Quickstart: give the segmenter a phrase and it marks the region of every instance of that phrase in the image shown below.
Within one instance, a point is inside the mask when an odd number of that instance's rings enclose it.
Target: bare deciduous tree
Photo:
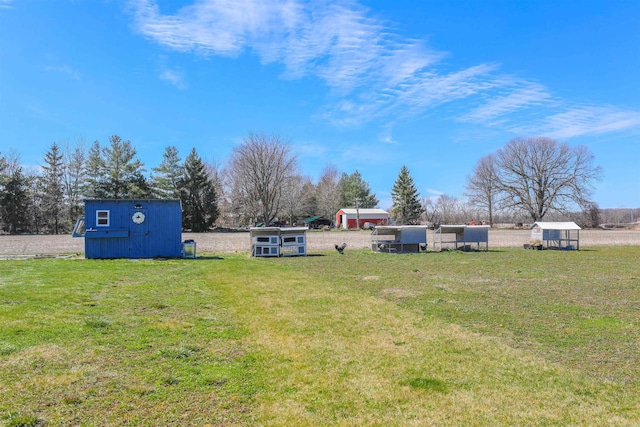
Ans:
[[[434,224],[454,224],[463,222],[461,216],[460,201],[456,198],[442,193],[437,199],[433,207],[434,213]]]
[[[278,135],[268,136],[261,133],[249,133],[244,139],[242,144],[233,150],[230,161],[230,171],[233,184],[232,188],[240,204],[239,208],[246,213],[255,212],[259,220],[268,225],[280,213],[283,187],[287,178],[295,174],[296,166],[296,157],[292,154],[290,145],[282,140]]]
[[[320,178],[316,187],[316,192],[317,214],[329,219],[333,218],[334,216],[340,208],[340,193],[338,184],[339,180],[339,173],[337,169],[331,165],[327,165],[323,170]]]
[[[472,175],[468,176],[466,185],[467,193],[465,194],[469,199],[469,203],[474,206],[487,210],[489,224],[493,226],[493,217],[497,195],[499,190],[495,165],[497,161],[493,155],[489,155],[480,159],[474,168]]]
[[[315,210],[314,188],[310,178],[305,176],[295,175],[285,179],[284,191],[282,199],[282,213],[288,220],[291,225],[299,218],[309,217]]]
[[[64,180],[65,196],[68,207],[68,219],[71,225],[82,214],[84,207],[82,200],[82,188],[85,178],[85,164],[87,160],[86,146],[84,140],[80,139],[72,150],[68,143],[65,147],[64,161],[66,165]]]
[[[585,206],[589,203],[594,181],[600,179],[601,169],[593,166],[593,156],[585,146],[572,147],[565,143],[560,143],[550,138],[538,137],[536,138],[520,138],[514,139],[496,153],[496,169],[502,207],[520,209],[526,212],[534,222],[540,220],[551,211],[562,212],[570,212],[572,208]]]

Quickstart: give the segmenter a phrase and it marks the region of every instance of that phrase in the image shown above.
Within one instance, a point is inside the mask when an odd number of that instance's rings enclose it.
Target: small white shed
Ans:
[[[371,249],[375,252],[388,252],[392,253],[405,252],[411,252],[416,253],[422,251],[426,251],[427,247],[427,227],[418,225],[407,225],[403,226],[380,226],[375,228],[371,235]]]
[[[440,252],[445,244],[452,244],[455,250],[461,249],[466,250],[471,249],[471,244],[476,244],[477,249],[480,250],[480,245],[484,244],[486,250],[488,250],[488,236],[489,226],[465,225],[442,225],[434,232],[434,249],[439,248]]]
[[[250,231],[251,251],[251,255],[255,257],[268,257],[291,256],[298,255],[307,256],[306,248],[307,244],[306,235],[307,227],[252,227]]]
[[[574,222],[536,222],[531,227],[531,240],[540,242],[543,246],[556,248],[566,250],[579,250],[579,231],[582,229]]]

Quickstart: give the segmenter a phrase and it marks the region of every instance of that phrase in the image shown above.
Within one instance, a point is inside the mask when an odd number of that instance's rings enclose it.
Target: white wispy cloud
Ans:
[[[12,9],[15,7],[12,5],[13,1],[13,0],[0,0],[0,9]]]
[[[460,117],[460,120],[469,122],[489,124],[492,123],[499,123],[503,120],[503,116],[508,115],[516,111],[537,107],[550,102],[552,97],[546,88],[539,83],[523,81],[517,79],[507,78],[502,81],[501,87],[494,96],[486,100],[483,104]]]
[[[50,72],[61,73],[70,77],[75,80],[80,80],[80,73],[71,66],[64,64],[66,65],[45,66],[43,71]]]
[[[184,73],[179,70],[174,70],[166,69],[160,72],[159,78],[164,81],[168,82],[177,88],[182,90],[187,88],[187,84],[185,80]]]
[[[404,38],[390,24],[372,16],[369,10],[355,0],[200,0],[171,14],[163,14],[154,0],[130,0],[129,7],[133,17],[135,30],[151,40],[170,49],[205,56],[219,55],[234,57],[246,52],[257,55],[263,63],[277,63],[283,65],[283,78],[314,77],[324,82],[330,90],[329,101],[317,115],[337,125],[352,126],[380,119],[392,122],[400,117],[417,116],[443,105],[464,99],[468,107],[459,107],[453,115],[462,122],[485,125],[515,133],[544,134],[560,138],[625,130],[639,127],[639,112],[611,107],[576,106],[553,95],[543,84],[525,79],[501,74],[499,63],[478,64],[462,69],[452,69],[443,62],[451,54],[429,48],[424,40]],[[161,77],[173,84],[180,84],[180,76],[169,73]]]
[[[620,132],[640,128],[640,111],[626,110],[613,106],[569,105],[563,106],[560,112],[553,113],[532,124],[522,126],[516,125],[509,127],[512,132],[524,135],[540,134],[554,138],[563,139],[587,135],[591,136],[614,132]]]

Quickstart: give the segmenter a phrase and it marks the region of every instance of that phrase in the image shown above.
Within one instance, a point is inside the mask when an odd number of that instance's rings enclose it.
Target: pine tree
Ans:
[[[179,182],[179,186],[183,212],[183,228],[188,229],[194,232],[201,232],[209,230],[214,224],[218,215],[215,187],[213,182],[209,177],[205,165],[197,153],[194,147],[185,160],[183,174]]]
[[[124,141],[117,135],[110,136],[110,146],[102,148],[102,155],[106,180],[105,183],[106,196],[114,199],[131,198],[139,197],[145,195],[148,191],[148,185],[142,173],[143,169],[141,161],[136,158],[137,153],[130,141]]]
[[[178,187],[178,183],[183,173],[183,169],[177,148],[173,146],[165,147],[162,161],[158,167],[152,169],[156,174],[153,178],[153,185],[154,191],[159,198],[164,199],[176,199],[180,198],[180,191]]]
[[[40,183],[42,191],[42,195],[41,216],[45,223],[48,231],[58,235],[61,231],[64,214],[64,182],[65,170],[64,157],[60,150],[59,146],[54,142],[51,146],[50,150],[45,154],[44,161],[45,165],[42,165],[43,174],[40,178]]]
[[[3,177],[2,187],[0,190],[0,216],[3,221],[5,229],[10,233],[14,234],[20,231],[24,231],[28,228],[29,222],[29,204],[28,179],[22,172],[22,167],[18,167]]]
[[[136,156],[136,151],[130,141],[123,141],[118,135],[114,135],[109,138],[110,146],[101,147],[99,142],[95,141],[90,149],[85,170],[86,178],[84,193],[88,198],[109,198],[118,199],[151,197],[151,187],[143,174],[144,170],[142,163]]]
[[[391,192],[393,203],[392,210],[393,216],[397,224],[418,224],[421,216],[424,210],[420,201],[420,197],[413,180],[406,166],[402,166],[401,170]]]
[[[105,168],[104,162],[102,156],[102,148],[99,142],[96,139],[89,149],[87,161],[85,165],[84,174],[86,177],[85,181],[82,187],[82,192],[86,198],[95,198],[97,199],[106,197],[105,182],[104,172]]]
[[[350,175],[343,173],[338,184],[340,193],[341,207],[358,208],[373,208],[379,203],[374,194],[371,194],[371,190],[368,183],[362,179],[362,177],[358,170]]]

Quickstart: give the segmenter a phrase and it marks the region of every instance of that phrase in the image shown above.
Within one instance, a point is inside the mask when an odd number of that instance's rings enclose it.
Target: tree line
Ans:
[[[147,172],[132,143],[114,134],[105,145],[96,141],[88,147],[81,141],[72,147],[53,142],[44,156],[38,172],[25,172],[16,153],[0,154],[0,227],[7,233],[69,233],[76,219],[83,215],[83,200],[87,198],[118,199],[170,198],[182,200],[184,230],[206,231],[215,226],[233,227],[280,222],[292,223],[316,215],[331,219],[340,208],[374,208],[380,203],[358,170],[351,173],[341,172],[329,164],[325,167],[316,183],[302,173],[290,144],[277,135],[250,132],[233,151],[226,167],[204,161],[194,147],[183,161],[176,147],[166,146],[161,163]],[[574,147],[546,138],[519,138],[511,141],[498,151],[480,159],[467,179],[465,196],[463,200],[443,194],[438,197],[421,197],[407,167],[402,165],[391,192],[392,202],[390,213],[396,224],[432,224],[505,221],[518,222],[536,221],[545,218],[573,218],[585,225],[597,225],[600,213],[596,203],[590,199],[593,184],[600,176],[600,169],[594,166],[592,154],[583,146]]]

